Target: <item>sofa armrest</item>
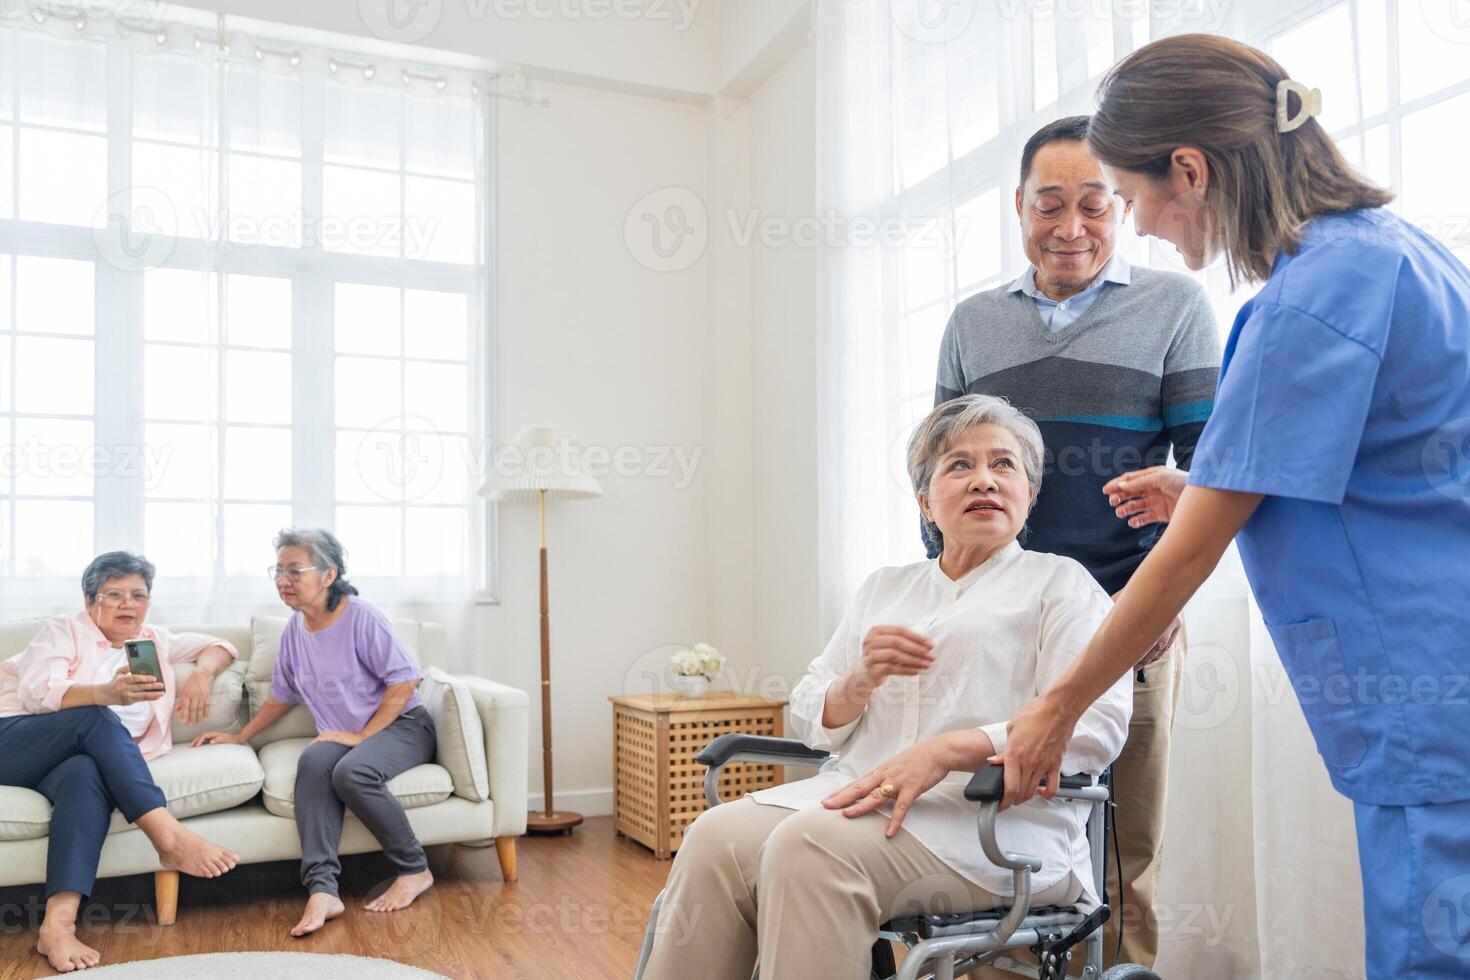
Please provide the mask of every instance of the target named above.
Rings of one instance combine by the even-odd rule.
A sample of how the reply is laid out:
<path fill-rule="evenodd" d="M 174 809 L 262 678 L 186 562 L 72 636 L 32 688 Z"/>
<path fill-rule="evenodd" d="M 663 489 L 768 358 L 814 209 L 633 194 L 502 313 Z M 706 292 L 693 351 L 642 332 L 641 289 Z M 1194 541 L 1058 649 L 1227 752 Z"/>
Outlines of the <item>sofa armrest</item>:
<path fill-rule="evenodd" d="M 528 775 L 529 697 L 524 691 L 477 676 L 460 674 L 455 677 L 467 686 L 473 698 L 483 726 L 490 798 L 493 802 L 492 833 L 494 837 L 517 836 L 525 833 L 528 811 Z"/>

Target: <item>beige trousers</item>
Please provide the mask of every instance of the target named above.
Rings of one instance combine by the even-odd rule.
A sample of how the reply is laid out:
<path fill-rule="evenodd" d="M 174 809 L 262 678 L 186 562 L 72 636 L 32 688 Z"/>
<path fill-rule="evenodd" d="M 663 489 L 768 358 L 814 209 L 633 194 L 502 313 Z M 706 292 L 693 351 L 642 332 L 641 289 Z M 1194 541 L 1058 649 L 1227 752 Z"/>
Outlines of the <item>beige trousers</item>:
<path fill-rule="evenodd" d="M 1146 682 L 1135 681 L 1132 719 L 1124 749 L 1113 767 L 1115 807 L 1111 814 L 1117 829 L 1123 884 L 1123 916 L 1118 916 L 1118 874 L 1110 846 L 1108 886 L 1114 913 L 1105 927 L 1104 964 L 1111 965 L 1116 954 L 1119 928 L 1123 927 L 1122 961 L 1153 967 L 1160 944 L 1155 906 L 1161 862 L 1171 734 L 1188 648 L 1186 631 L 1182 628 L 1172 648 L 1145 671 Z M 1014 979 L 1015 973 L 986 967 L 971 975 L 988 980 Z M 1085 946 L 1075 948 L 1072 973 L 1078 975 L 1085 962 Z M 1036 958 L 1028 954 L 1009 954 L 1017 960 L 1034 964 Z"/>
<path fill-rule="evenodd" d="M 759 956 L 762 980 L 869 980 L 871 951 L 880 924 L 895 915 L 926 911 L 960 911 L 995 908 L 1002 899 L 959 876 L 905 830 L 885 839 L 888 818 L 873 812 L 854 819 L 823 808 L 796 811 L 743 799 L 707 810 L 689 828 L 669 874 L 645 980 L 749 980 Z M 1070 874 L 1037 896 L 1037 904 L 1066 904 L 1076 900 L 1081 884 Z"/>

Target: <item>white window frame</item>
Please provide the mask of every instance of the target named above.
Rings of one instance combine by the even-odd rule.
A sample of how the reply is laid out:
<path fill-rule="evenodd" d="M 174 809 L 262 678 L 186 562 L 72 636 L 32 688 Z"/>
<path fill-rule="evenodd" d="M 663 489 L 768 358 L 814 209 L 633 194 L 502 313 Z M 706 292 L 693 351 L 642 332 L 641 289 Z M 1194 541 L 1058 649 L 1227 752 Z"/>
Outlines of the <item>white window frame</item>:
<path fill-rule="evenodd" d="M 480 189 L 481 261 L 465 266 L 428 260 L 405 260 L 327 251 L 317 246 L 292 248 L 261 244 L 210 244 L 180 236 L 159 268 L 282 277 L 292 281 L 292 417 L 292 523 L 332 527 L 337 504 L 332 456 L 310 452 L 310 448 L 335 445 L 333 391 L 336 354 L 332 338 L 334 283 L 352 282 L 406 289 L 449 290 L 467 295 L 472 328 L 468 348 L 470 477 L 479 477 L 473 463 L 490 461 L 496 431 L 495 127 L 493 75 L 483 75 L 477 89 L 484 134 L 484 173 Z M 107 153 L 107 191 L 113 222 L 107 231 L 0 217 L 0 256 L 83 259 L 95 269 L 93 442 L 99 447 L 143 445 L 143 270 L 128 271 L 109 264 L 98 249 L 99 238 L 126 226 L 131 210 L 132 102 L 131 61 L 117 37 L 107 37 Z M 93 492 L 94 552 L 142 547 L 144 492 L 142 476 L 98 475 Z M 466 502 L 466 531 L 470 538 L 471 600 L 479 605 L 499 603 L 498 533 L 495 504 L 472 492 Z M 304 84 L 301 157 L 302 209 L 307 225 L 322 214 L 322 142 L 321 101 L 324 85 Z M 1 571 L 9 607 L 38 609 L 75 596 L 80 574 L 40 578 L 15 574 L 14 541 Z M 214 572 L 202 577 L 169 576 L 169 605 L 193 606 L 208 602 L 220 581 L 235 582 L 248 576 L 222 574 L 223 550 L 216 541 Z M 404 602 L 445 601 L 436 578 L 350 576 L 366 588 Z M 11 141 L 11 176 L 15 213 L 20 214 L 20 139 Z M 17 283 L 11 282 L 8 343 L 14 342 Z M 0 415 L 7 428 L 21 415 L 13 402 Z M 13 478 L 0 485 L 0 500 L 15 501 Z M 9 127 L 21 129 L 17 84 Z M 2 534 L 11 539 L 16 514 L 12 505 Z M 229 502 L 222 492 L 209 504 L 217 510 Z M 66 127 L 24 124 L 28 127 L 67 131 Z M 18 366 L 11 361 L 11 390 Z"/>

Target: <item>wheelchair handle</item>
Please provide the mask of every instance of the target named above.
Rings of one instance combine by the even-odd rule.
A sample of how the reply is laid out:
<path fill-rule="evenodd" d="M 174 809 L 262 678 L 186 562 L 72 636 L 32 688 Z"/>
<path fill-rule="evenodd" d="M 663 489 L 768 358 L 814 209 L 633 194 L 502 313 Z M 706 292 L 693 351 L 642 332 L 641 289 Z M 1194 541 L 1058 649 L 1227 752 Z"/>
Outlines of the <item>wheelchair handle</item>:
<path fill-rule="evenodd" d="M 976 771 L 965 788 L 964 795 L 966 799 L 975 802 L 999 802 L 1004 795 L 1004 766 L 996 763 L 987 763 Z M 1090 794 L 1066 792 L 1098 788 L 1090 775 L 1083 774 L 1061 776 L 1059 794 L 1067 798 L 1090 799 Z"/>

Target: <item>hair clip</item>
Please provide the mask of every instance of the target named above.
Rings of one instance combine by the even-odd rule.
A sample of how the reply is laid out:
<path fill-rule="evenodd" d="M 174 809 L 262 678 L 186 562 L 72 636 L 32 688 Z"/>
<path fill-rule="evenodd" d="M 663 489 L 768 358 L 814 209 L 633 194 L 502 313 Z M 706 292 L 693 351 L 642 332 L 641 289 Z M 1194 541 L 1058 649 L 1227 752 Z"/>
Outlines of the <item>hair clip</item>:
<path fill-rule="evenodd" d="M 1322 94 L 1320 89 L 1314 88 L 1309 89 L 1302 83 L 1289 79 L 1282 79 L 1277 86 L 1276 125 L 1279 133 L 1291 132 L 1303 125 L 1307 120 L 1320 114 L 1322 110 Z M 1295 118 L 1289 115 L 1289 95 L 1294 92 L 1300 100 L 1300 108 Z"/>

